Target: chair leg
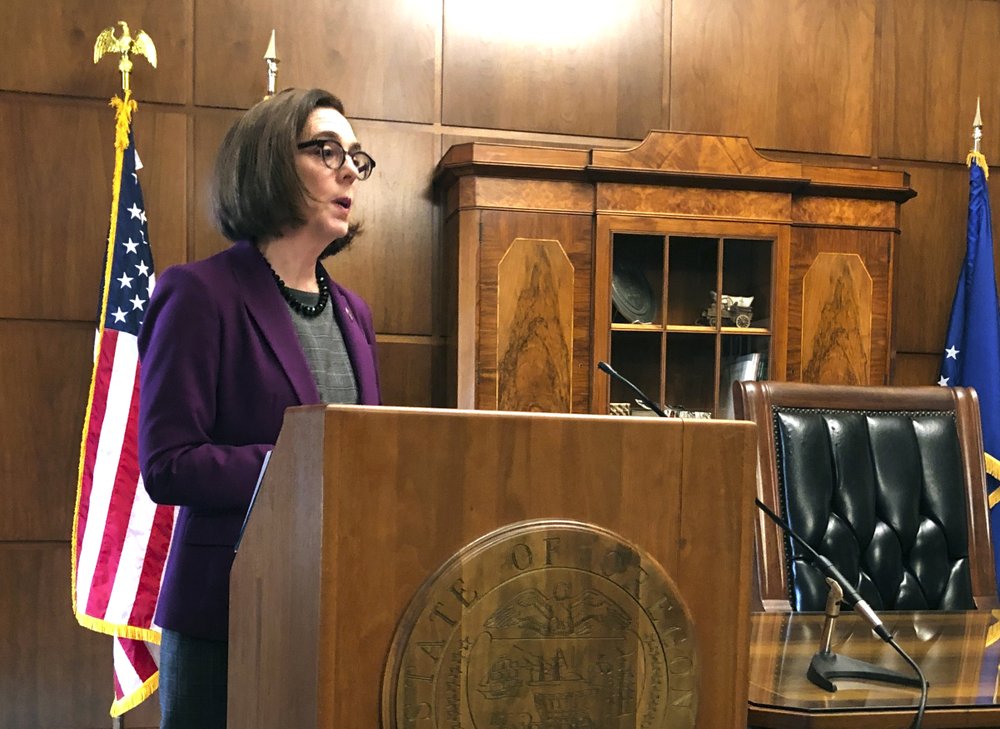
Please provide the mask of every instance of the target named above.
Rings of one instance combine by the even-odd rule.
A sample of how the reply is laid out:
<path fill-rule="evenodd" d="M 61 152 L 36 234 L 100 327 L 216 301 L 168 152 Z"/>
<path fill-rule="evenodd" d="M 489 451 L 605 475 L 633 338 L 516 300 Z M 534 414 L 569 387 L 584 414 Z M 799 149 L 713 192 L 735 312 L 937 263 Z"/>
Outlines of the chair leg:
<path fill-rule="evenodd" d="M 125 729 L 125 725 L 124 716 L 117 717 L 112 717 L 112 729 Z"/>

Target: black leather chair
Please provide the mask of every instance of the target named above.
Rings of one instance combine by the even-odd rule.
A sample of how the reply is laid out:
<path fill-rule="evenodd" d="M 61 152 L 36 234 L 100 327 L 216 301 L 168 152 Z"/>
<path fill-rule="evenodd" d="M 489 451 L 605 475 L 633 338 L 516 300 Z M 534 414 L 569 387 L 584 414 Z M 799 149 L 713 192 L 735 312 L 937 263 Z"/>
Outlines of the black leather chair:
<path fill-rule="evenodd" d="M 978 399 L 971 388 L 909 387 L 853 387 L 771 382 L 739 382 L 733 387 L 736 417 L 758 423 L 758 498 L 788 520 L 812 547 L 830 559 L 876 610 L 960 610 L 997 607 L 996 583 L 988 523 L 983 451 Z M 761 514 L 757 520 L 756 545 L 759 608 L 804 611 L 823 610 L 828 592 L 823 575 L 802 548 L 792 542 Z"/>

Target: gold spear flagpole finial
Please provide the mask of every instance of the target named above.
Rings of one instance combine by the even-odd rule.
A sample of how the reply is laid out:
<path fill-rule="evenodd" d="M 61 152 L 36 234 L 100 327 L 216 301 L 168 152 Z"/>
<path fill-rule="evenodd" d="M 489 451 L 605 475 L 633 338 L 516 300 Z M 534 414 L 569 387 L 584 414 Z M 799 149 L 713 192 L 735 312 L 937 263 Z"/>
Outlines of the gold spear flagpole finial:
<path fill-rule="evenodd" d="M 973 124 L 973 129 L 974 151 L 978 153 L 981 152 L 982 126 L 980 98 L 977 95 L 977 102 L 976 115 Z"/>
<path fill-rule="evenodd" d="M 977 105 L 975 118 L 973 124 L 973 148 L 967 156 L 967 166 L 970 166 L 974 162 L 982 168 L 987 179 L 988 179 L 989 171 L 986 159 L 981 150 L 982 130 L 982 125 L 980 98 L 977 95 Z"/>
<path fill-rule="evenodd" d="M 264 59 L 267 65 L 267 90 L 264 99 L 267 99 L 274 95 L 275 91 L 279 60 L 275 47 L 275 31 L 273 28 L 267 49 L 264 56 Z"/>
<path fill-rule="evenodd" d="M 121 36 L 116 38 L 114 26 L 106 28 L 98 35 L 94 48 L 94 63 L 96 64 L 104 54 L 110 52 L 120 54 L 119 69 L 122 74 L 122 88 L 124 92 L 130 92 L 130 75 L 133 65 L 129 54 L 138 54 L 146 57 L 152 67 L 156 67 L 157 59 L 155 46 L 151 38 L 143 30 L 139 30 L 133 38 L 130 34 L 129 27 L 125 21 L 117 21 L 121 28 Z"/>

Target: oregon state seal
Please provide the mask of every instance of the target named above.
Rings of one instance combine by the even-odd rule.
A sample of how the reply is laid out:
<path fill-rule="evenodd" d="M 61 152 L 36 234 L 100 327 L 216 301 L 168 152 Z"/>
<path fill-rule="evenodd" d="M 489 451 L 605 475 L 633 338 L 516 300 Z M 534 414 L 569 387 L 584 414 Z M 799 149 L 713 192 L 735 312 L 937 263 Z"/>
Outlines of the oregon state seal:
<path fill-rule="evenodd" d="M 536 520 L 506 526 L 479 539 L 459 551 L 420 587 L 397 626 L 384 675 L 382 697 L 382 726 L 404 729 L 650 729 L 694 727 L 697 704 L 697 661 L 692 622 L 676 588 L 661 566 L 642 550 L 603 528 L 572 521 Z"/>

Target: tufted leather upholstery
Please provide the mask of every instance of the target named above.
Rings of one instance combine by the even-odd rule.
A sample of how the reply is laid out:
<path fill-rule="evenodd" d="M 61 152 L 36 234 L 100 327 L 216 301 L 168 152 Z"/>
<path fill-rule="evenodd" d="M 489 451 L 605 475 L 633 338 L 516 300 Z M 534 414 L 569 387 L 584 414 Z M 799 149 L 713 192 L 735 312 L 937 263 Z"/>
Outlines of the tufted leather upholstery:
<path fill-rule="evenodd" d="M 883 413 L 774 407 L 773 413 L 778 447 L 779 494 L 789 523 L 808 543 L 831 560 L 875 609 L 974 609 L 970 578 L 963 478 L 953 413 L 935 414 L 916 412 Z M 799 546 L 786 543 L 786 559 L 791 569 L 789 590 L 794 610 L 823 610 L 828 590 L 823 576 Z"/>
<path fill-rule="evenodd" d="M 733 395 L 738 416 L 758 422 L 760 469 L 757 496 L 782 513 L 811 546 L 832 560 L 871 605 L 878 610 L 973 609 L 997 604 L 987 523 L 978 405 L 974 391 L 966 388 L 872 388 L 751 382 L 737 384 Z M 779 533 L 762 533 L 769 525 L 758 520 L 758 567 L 772 574 L 761 576 L 758 586 L 764 607 L 781 607 L 778 598 L 795 610 L 823 610 L 827 593 L 824 577 L 804 551 Z"/>

